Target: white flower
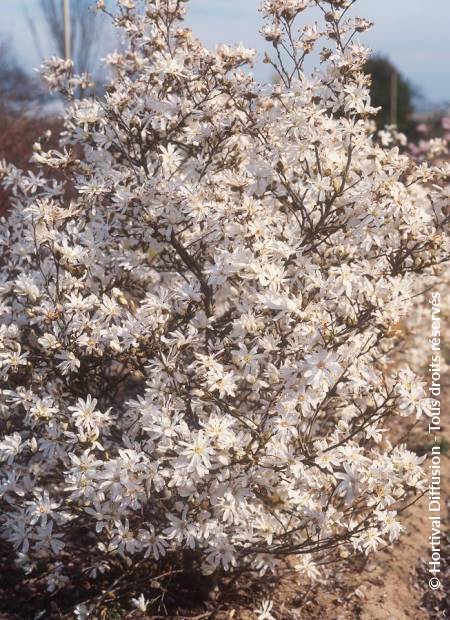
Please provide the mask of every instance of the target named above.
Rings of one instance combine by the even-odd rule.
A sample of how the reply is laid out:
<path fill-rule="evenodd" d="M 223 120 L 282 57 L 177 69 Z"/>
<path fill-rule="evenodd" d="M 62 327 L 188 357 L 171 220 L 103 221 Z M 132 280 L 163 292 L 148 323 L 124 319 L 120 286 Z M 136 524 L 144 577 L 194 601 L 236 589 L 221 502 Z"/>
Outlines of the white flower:
<path fill-rule="evenodd" d="M 165 176 L 171 176 L 177 169 L 181 163 L 182 159 L 181 153 L 179 152 L 173 144 L 168 144 L 168 147 L 161 146 L 159 150 L 160 150 L 160 157 Z"/>
<path fill-rule="evenodd" d="M 194 472 L 201 477 L 211 469 L 211 462 L 210 457 L 214 454 L 214 450 L 210 447 L 210 441 L 205 435 L 204 431 L 200 431 L 193 438 L 192 442 L 180 442 L 181 446 L 185 446 L 184 450 L 182 450 L 181 455 L 184 456 L 187 462 L 188 471 Z"/>
<path fill-rule="evenodd" d="M 100 116 L 101 108 L 98 102 L 94 101 L 86 100 L 78 101 L 74 113 L 74 117 L 79 124 L 83 126 L 85 131 L 87 131 L 88 125 L 95 123 L 99 120 Z"/>
<path fill-rule="evenodd" d="M 28 512 L 31 516 L 30 523 L 33 524 L 39 521 L 44 526 L 46 525 L 49 517 L 55 518 L 55 514 L 54 510 L 60 506 L 60 502 L 51 501 L 49 495 L 48 491 L 44 491 L 43 493 L 35 492 L 35 500 L 27 502 L 28 506 Z"/>
<path fill-rule="evenodd" d="M 19 295 L 23 295 L 29 297 L 32 301 L 36 301 L 40 297 L 40 292 L 39 288 L 34 280 L 30 277 L 25 274 L 20 274 L 17 279 L 15 285 L 15 290 Z"/>
<path fill-rule="evenodd" d="M 155 529 L 151 524 L 147 529 L 139 531 L 139 539 L 145 549 L 146 547 L 146 556 L 151 554 L 156 560 L 165 555 L 166 551 L 167 543 L 163 537 L 156 535 Z"/>
<path fill-rule="evenodd" d="M 305 554 L 300 557 L 299 563 L 295 565 L 296 570 L 302 574 L 306 574 L 309 579 L 313 581 L 318 579 L 320 576 L 320 571 L 315 563 L 312 559 L 311 554 Z"/>
<path fill-rule="evenodd" d="M 14 459 L 20 452 L 24 448 L 21 435 L 15 431 L 12 435 L 5 435 L 3 440 L 0 443 L 0 460 L 12 463 Z"/>
<path fill-rule="evenodd" d="M 90 616 L 90 612 L 88 607 L 84 604 L 78 604 L 74 609 L 74 613 L 77 620 L 87 620 Z"/>
<path fill-rule="evenodd" d="M 356 469 L 355 466 L 344 463 L 343 462 L 344 472 L 337 472 L 334 474 L 336 478 L 341 480 L 336 489 L 336 492 L 345 495 L 345 503 L 350 504 L 358 493 L 360 478 Z"/>
<path fill-rule="evenodd" d="M 383 543 L 383 540 L 376 528 L 371 527 L 365 532 L 361 535 L 359 541 L 363 548 L 366 555 L 378 549 L 379 545 Z"/>
<path fill-rule="evenodd" d="M 28 362 L 27 360 L 28 356 L 28 352 L 24 352 L 22 353 L 20 345 L 17 345 L 15 350 L 0 352 L 0 371 L 2 368 L 5 372 L 8 371 L 18 371 L 20 366 L 26 366 Z"/>
<path fill-rule="evenodd" d="M 142 593 L 141 593 L 139 597 L 137 599 L 132 597 L 131 601 L 133 604 L 135 608 L 144 613 L 147 611 L 147 606 L 148 608 L 149 601 L 147 601 Z"/>
<path fill-rule="evenodd" d="M 335 354 L 322 350 L 305 358 L 306 369 L 304 372 L 304 376 L 312 386 L 314 388 L 321 388 L 330 386 L 339 376 L 342 371 L 342 367 L 338 364 Z"/>
<path fill-rule="evenodd" d="M 243 343 L 239 343 L 239 349 L 232 351 L 232 354 L 238 365 L 243 368 L 247 368 L 250 370 L 256 366 L 258 359 L 262 359 L 264 357 L 263 354 L 258 353 L 258 348 L 256 345 L 249 350 L 247 346 Z"/>
<path fill-rule="evenodd" d="M 65 545 L 61 539 L 64 535 L 61 533 L 54 533 L 53 528 L 54 522 L 49 520 L 44 524 L 38 525 L 35 536 L 36 543 L 36 548 L 45 552 L 51 550 L 54 554 L 58 554 L 61 552 Z"/>
<path fill-rule="evenodd" d="M 58 367 L 63 375 L 66 375 L 76 371 L 80 366 L 80 361 L 75 355 L 72 351 L 62 351 L 57 354 L 56 358 L 61 360 Z"/>
<path fill-rule="evenodd" d="M 38 338 L 38 342 L 40 346 L 44 349 L 56 349 L 60 348 L 61 345 L 55 335 L 50 333 L 45 333 L 44 335 Z"/>
<path fill-rule="evenodd" d="M 269 600 L 263 600 L 260 607 L 255 611 L 256 616 L 257 620 L 275 620 L 275 618 L 272 614 L 273 605 L 273 601 Z"/>
<path fill-rule="evenodd" d="M 68 410 L 72 412 L 76 425 L 88 430 L 91 430 L 97 426 L 98 422 L 102 419 L 102 415 L 96 408 L 97 404 L 97 400 L 88 395 L 86 400 L 78 399 L 77 404 L 73 406 L 69 406 Z"/>
<path fill-rule="evenodd" d="M 208 373 L 207 380 L 208 389 L 213 392 L 218 390 L 219 396 L 221 399 L 227 395 L 234 396 L 236 391 L 236 379 L 234 376 L 232 371 L 226 372 L 216 372 L 212 372 Z"/>
<path fill-rule="evenodd" d="M 187 513 L 187 509 L 185 507 L 181 519 L 175 515 L 171 514 L 167 514 L 170 524 L 171 525 L 164 530 L 164 534 L 168 540 L 174 540 L 180 543 L 186 544 L 190 548 L 194 549 L 196 544 L 197 533 L 194 525 L 188 521 L 186 517 Z"/>

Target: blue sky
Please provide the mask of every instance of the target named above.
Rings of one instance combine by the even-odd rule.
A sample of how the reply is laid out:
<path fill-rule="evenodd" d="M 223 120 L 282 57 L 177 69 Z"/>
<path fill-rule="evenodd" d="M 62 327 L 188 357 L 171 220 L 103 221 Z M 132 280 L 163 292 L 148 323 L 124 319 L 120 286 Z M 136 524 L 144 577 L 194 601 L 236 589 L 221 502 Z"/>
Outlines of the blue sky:
<path fill-rule="evenodd" d="M 360 39 L 375 51 L 387 55 L 399 68 L 402 73 L 432 102 L 450 101 L 450 0 L 357 0 L 355 13 L 375 21 L 375 27 Z M 212 47 L 221 42 L 234 43 L 243 42 L 246 46 L 254 47 L 260 51 L 265 47 L 259 36 L 260 16 L 258 10 L 261 0 L 190 0 L 188 23 L 207 46 Z M 0 0 L 1 19 L 0 36 L 11 39 L 18 53 L 28 66 L 36 65 L 38 61 L 23 15 L 23 6 L 27 6 L 30 14 L 36 14 L 37 0 Z M 261 66 L 256 71 L 259 78 L 268 77 L 267 66 Z"/>

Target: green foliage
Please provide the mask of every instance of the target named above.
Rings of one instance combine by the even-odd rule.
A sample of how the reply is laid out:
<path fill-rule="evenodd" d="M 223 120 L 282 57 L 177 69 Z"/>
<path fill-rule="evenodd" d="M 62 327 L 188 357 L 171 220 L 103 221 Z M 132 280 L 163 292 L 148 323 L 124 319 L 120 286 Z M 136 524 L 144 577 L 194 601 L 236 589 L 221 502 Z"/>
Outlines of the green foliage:
<path fill-rule="evenodd" d="M 365 68 L 365 72 L 371 75 L 372 79 L 371 91 L 372 105 L 376 107 L 381 107 L 376 119 L 378 128 L 382 128 L 391 123 L 391 97 L 392 75 L 397 73 L 397 128 L 409 136 L 414 132 L 414 124 L 412 120 L 414 90 L 410 83 L 402 76 L 394 65 L 387 59 L 381 56 L 373 56 L 367 62 Z"/>

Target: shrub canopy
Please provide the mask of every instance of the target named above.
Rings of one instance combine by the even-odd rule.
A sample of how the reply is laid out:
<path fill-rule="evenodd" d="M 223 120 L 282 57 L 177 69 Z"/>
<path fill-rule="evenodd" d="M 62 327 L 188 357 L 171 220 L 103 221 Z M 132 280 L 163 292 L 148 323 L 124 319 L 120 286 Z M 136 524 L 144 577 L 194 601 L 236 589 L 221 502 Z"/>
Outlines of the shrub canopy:
<path fill-rule="evenodd" d="M 401 534 L 398 512 L 410 493 L 423 488 L 422 459 L 402 445 L 392 445 L 386 438 L 391 418 L 431 413 L 424 383 L 406 366 L 395 372 L 389 364 L 400 337 L 398 323 L 409 313 L 425 279 L 448 257 L 446 194 L 438 183 L 444 173 L 431 165 L 414 163 L 394 145 L 382 146 L 374 139 L 367 79 L 362 70 L 368 54 L 352 35 L 368 28 L 367 20 L 347 18 L 348 1 L 267 0 L 263 8 L 263 35 L 272 42 L 279 79 L 277 85 L 259 84 L 245 68 L 254 58 L 253 50 L 222 45 L 211 53 L 182 24 L 186 4 L 180 0 L 148 0 L 143 10 L 131 0 L 122 0 L 114 22 L 126 37 L 127 47 L 106 59 L 114 74 L 104 98 L 76 100 L 70 94 L 88 79 L 71 75 L 71 63 L 54 58 L 45 65 L 46 83 L 68 96 L 65 123 L 58 152 L 35 145 L 34 161 L 42 167 L 38 177 L 3 164 L 2 175 L 15 194 L 13 212 L 1 225 L 0 336 L 1 423 L 4 431 L 0 446 L 3 536 L 15 546 L 25 567 L 39 561 L 53 583 L 65 583 L 69 558 L 82 556 L 82 568 L 94 574 L 132 557 L 154 559 L 188 549 L 198 557 L 205 572 L 238 567 L 273 571 L 286 554 L 299 554 L 298 569 L 316 577 L 322 563 L 357 552 L 370 552 Z M 322 25 L 297 28 L 295 20 L 317 4 L 325 17 Z M 321 65 L 311 76 L 303 73 L 304 56 L 322 44 Z"/>

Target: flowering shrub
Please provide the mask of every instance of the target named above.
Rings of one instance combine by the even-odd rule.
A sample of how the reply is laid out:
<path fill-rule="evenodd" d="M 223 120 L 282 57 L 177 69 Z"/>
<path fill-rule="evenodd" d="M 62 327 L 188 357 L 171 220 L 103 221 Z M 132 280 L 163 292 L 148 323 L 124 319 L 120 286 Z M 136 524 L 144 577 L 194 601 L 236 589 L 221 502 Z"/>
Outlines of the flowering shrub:
<path fill-rule="evenodd" d="M 439 157 L 448 157 L 448 147 L 450 140 L 450 117 L 438 115 L 430 119 L 430 123 L 421 123 L 417 125 L 416 132 L 421 136 L 417 143 L 410 144 L 410 151 L 412 156 L 419 160 L 425 159 L 430 160 L 436 159 Z"/>
<path fill-rule="evenodd" d="M 72 77 L 70 62 L 53 59 L 46 64 L 46 81 L 69 98 L 59 152 L 35 146 L 34 161 L 42 167 L 38 178 L 3 164 L 4 183 L 14 192 L 14 209 L 2 226 L 0 366 L 2 440 L 0 446 L 3 537 L 14 545 L 26 570 L 45 565 L 50 589 L 59 587 L 67 577 L 68 560 L 83 546 L 83 568 L 93 576 L 134 557 L 155 560 L 187 549 L 205 571 L 243 569 L 274 570 L 285 555 L 299 554 L 298 569 L 314 579 L 322 563 L 357 552 L 369 553 L 400 535 L 399 510 L 424 485 L 420 459 L 404 445 L 391 445 L 386 434 L 397 416 L 420 416 L 431 411 L 424 383 L 407 366 L 394 372 L 388 362 L 400 336 L 395 326 L 413 307 L 415 294 L 448 256 L 448 195 L 440 181 L 446 172 L 427 163 L 416 164 L 395 147 L 375 141 L 368 120 L 373 113 L 362 69 L 367 53 L 353 38 L 370 25 L 364 20 L 346 18 L 349 1 L 268 0 L 263 4 L 264 35 L 273 45 L 278 84 L 258 84 L 243 67 L 254 60 L 252 50 L 224 45 L 208 52 L 181 23 L 186 6 L 182 0 L 148 0 L 143 11 L 131 0 L 122 0 L 114 23 L 125 33 L 128 47 L 107 57 L 114 74 L 103 100 L 75 100 L 70 94 L 87 77 Z M 297 16 L 316 4 L 324 14 L 323 26 L 296 28 Z M 307 77 L 302 69 L 305 56 L 322 43 L 320 70 Z"/>
<path fill-rule="evenodd" d="M 450 341 L 450 299 L 447 293 L 450 286 L 450 264 L 446 261 L 439 268 L 434 270 L 434 276 L 429 276 L 422 287 L 422 294 L 418 296 L 412 310 L 402 321 L 402 329 L 406 337 L 398 354 L 398 358 L 408 359 L 411 366 L 415 371 L 427 373 L 430 386 L 432 382 L 430 360 L 433 334 L 439 331 L 440 337 L 439 347 L 442 353 L 439 357 L 438 371 L 443 377 L 448 373 L 450 359 L 448 345 Z M 440 138 L 436 137 L 421 141 L 417 144 L 412 143 L 408 145 L 411 155 L 418 162 L 425 160 L 436 167 L 439 163 L 443 174 L 440 178 L 435 180 L 442 185 L 442 194 L 447 196 L 446 200 L 447 204 L 442 210 L 449 216 L 450 210 L 450 198 L 448 178 L 450 171 L 449 145 L 450 135 L 443 134 Z M 418 200 L 425 200 L 430 199 L 427 185 L 417 183 L 414 190 Z M 444 117 L 440 122 L 445 131 L 448 119 Z M 391 132 L 391 140 L 398 140 L 395 129 Z M 432 370 L 436 370 L 435 362 Z M 435 389 L 433 396 L 437 396 Z M 424 128 L 421 133 L 426 133 Z"/>

